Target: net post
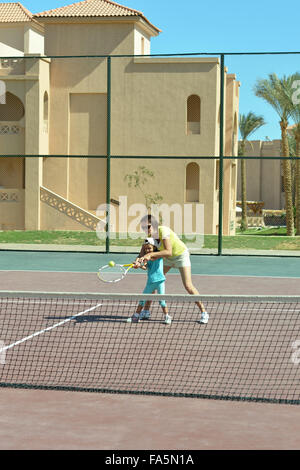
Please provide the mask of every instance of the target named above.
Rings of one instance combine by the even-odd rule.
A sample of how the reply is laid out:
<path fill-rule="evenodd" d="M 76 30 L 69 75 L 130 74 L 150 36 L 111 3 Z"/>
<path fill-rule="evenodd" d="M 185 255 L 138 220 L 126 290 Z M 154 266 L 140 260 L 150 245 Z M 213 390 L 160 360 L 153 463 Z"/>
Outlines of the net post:
<path fill-rule="evenodd" d="M 219 148 L 219 214 L 218 237 L 218 255 L 221 256 L 222 254 L 223 220 L 223 168 L 224 146 L 224 100 L 225 70 L 225 58 L 224 54 L 221 54 L 220 57 L 221 62 L 220 67 L 220 125 Z"/>
<path fill-rule="evenodd" d="M 107 161 L 106 187 L 106 253 L 110 253 L 110 201 L 111 179 L 111 56 L 108 56 L 107 59 L 107 153 L 106 157 Z"/>

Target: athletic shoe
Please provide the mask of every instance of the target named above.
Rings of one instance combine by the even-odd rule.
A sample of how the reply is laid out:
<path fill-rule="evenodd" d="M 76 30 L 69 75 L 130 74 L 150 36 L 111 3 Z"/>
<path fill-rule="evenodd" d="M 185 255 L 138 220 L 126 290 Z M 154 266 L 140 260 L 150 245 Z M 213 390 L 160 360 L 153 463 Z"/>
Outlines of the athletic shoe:
<path fill-rule="evenodd" d="M 131 322 L 136 323 L 138 323 L 140 319 L 140 315 L 136 313 L 131 317 Z"/>
<path fill-rule="evenodd" d="M 142 310 L 139 316 L 140 320 L 149 320 L 150 318 L 150 311 L 146 310 Z"/>
<path fill-rule="evenodd" d="M 209 314 L 206 312 L 202 312 L 201 315 L 201 319 L 200 317 L 199 323 L 203 324 L 207 324 L 209 319 Z"/>
<path fill-rule="evenodd" d="M 164 322 L 165 324 L 169 324 L 168 325 L 172 323 L 172 317 L 167 314 L 165 317 Z"/>

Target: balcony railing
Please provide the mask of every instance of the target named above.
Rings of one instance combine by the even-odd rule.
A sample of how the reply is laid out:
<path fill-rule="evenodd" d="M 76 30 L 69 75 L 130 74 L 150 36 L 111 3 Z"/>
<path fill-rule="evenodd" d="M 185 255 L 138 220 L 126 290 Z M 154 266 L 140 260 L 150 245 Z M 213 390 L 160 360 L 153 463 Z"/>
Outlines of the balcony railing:
<path fill-rule="evenodd" d="M 20 58 L 15 59 L 9 58 L 10 59 L 1 58 L 0 61 L 0 75 L 12 75 L 10 74 L 17 75 L 24 75 L 25 73 L 25 63 L 24 59 Z"/>

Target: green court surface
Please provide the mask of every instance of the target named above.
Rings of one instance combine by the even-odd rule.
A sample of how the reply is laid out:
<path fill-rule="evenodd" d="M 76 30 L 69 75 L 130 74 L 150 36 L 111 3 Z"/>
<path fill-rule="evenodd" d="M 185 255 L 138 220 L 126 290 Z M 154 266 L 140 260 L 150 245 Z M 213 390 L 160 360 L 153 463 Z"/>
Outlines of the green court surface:
<path fill-rule="evenodd" d="M 0 271 L 20 271 L 79 272 L 96 272 L 100 266 L 106 264 L 111 260 L 121 264 L 130 263 L 135 258 L 135 254 L 118 254 L 114 253 L 110 254 L 67 252 L 52 252 L 0 251 Z M 296 278 L 300 277 L 300 258 L 286 257 L 240 256 L 234 256 L 192 255 L 192 273 L 201 275 L 240 276 L 281 277 L 285 277 Z M 177 269 L 170 272 L 178 273 Z M 141 270 L 136 271 L 132 270 L 133 273 L 137 273 Z"/>

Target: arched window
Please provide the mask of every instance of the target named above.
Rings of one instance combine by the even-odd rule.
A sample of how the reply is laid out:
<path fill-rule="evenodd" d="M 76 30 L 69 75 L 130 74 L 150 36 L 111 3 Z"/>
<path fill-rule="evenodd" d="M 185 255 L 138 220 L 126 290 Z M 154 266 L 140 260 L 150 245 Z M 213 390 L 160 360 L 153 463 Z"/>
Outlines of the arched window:
<path fill-rule="evenodd" d="M 199 166 L 197 163 L 193 162 L 187 165 L 186 170 L 186 202 L 199 202 Z"/>
<path fill-rule="evenodd" d="M 43 105 L 43 126 L 44 132 L 48 132 L 48 116 L 49 110 L 48 112 L 49 105 L 48 94 L 46 90 L 44 94 Z"/>
<path fill-rule="evenodd" d="M 13 94 L 9 92 L 6 92 L 5 99 L 5 103 L 0 105 L 0 121 L 20 121 L 23 117 L 25 113 L 25 110 L 22 102 L 18 97 Z"/>
<path fill-rule="evenodd" d="M 187 100 L 187 135 L 196 134 L 200 134 L 200 126 L 201 106 L 201 101 L 199 96 L 197 95 L 190 95 Z"/>

